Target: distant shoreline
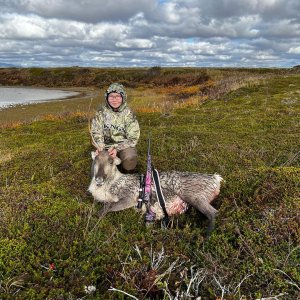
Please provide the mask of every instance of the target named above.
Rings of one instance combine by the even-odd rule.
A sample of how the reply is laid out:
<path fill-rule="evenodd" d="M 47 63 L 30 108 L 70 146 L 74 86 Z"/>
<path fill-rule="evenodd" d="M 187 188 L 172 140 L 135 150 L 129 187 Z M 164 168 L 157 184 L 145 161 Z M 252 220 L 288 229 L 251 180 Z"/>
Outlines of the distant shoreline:
<path fill-rule="evenodd" d="M 66 88 L 67 89 L 41 87 L 23 86 L 0 86 L 0 97 L 8 97 L 5 99 L 0 99 L 0 111 L 11 107 L 18 106 L 28 105 L 46 102 L 51 101 L 60 101 L 73 98 L 85 96 L 81 91 L 75 91 L 74 89 Z M 33 94 L 26 94 L 25 90 L 31 90 Z M 54 91 L 48 95 L 44 95 L 43 92 L 49 93 L 49 91 Z M 7 94 L 7 90 L 13 89 L 14 91 Z M 63 93 L 69 93 L 64 96 Z M 20 89 L 20 92 L 16 91 Z"/>
<path fill-rule="evenodd" d="M 77 87 L 50 87 L 52 88 L 44 87 L 36 87 L 42 89 L 53 89 L 57 90 L 77 92 L 78 94 L 63 98 L 51 99 L 46 101 L 42 101 L 34 103 L 25 103 L 13 105 L 6 107 L 0 108 L 0 125 L 16 123 L 30 122 L 35 120 L 42 119 L 46 115 L 58 115 L 71 112 L 84 111 L 88 111 L 91 97 L 93 100 L 93 109 L 95 109 L 99 104 L 100 99 L 99 94 L 99 90 L 95 88 Z M 15 88 L 20 87 L 20 86 L 12 86 Z M 23 89 L 27 87 L 21 86 Z M 28 87 L 31 88 L 36 88 L 34 87 Z"/>

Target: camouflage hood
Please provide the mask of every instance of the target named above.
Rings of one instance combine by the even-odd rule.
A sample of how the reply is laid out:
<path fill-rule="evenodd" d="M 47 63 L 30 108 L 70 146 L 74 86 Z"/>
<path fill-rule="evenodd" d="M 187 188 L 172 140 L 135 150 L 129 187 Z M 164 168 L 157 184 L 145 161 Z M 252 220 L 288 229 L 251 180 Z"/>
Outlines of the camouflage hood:
<path fill-rule="evenodd" d="M 127 105 L 127 95 L 125 89 L 123 85 L 118 83 L 112 83 L 105 92 L 105 95 L 106 107 L 110 109 L 111 110 L 113 110 L 111 106 L 109 105 L 108 100 L 108 96 L 109 94 L 114 92 L 120 94 L 122 97 L 122 103 L 118 109 L 119 112 L 123 111 L 124 109 Z"/>

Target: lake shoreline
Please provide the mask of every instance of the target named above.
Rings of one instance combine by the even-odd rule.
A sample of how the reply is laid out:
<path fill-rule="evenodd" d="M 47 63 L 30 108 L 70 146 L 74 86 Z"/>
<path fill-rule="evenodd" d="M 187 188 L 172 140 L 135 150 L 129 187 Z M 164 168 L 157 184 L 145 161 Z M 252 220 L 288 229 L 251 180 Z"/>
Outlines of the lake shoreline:
<path fill-rule="evenodd" d="M 72 95 L 68 97 L 56 99 L 52 99 L 44 101 L 33 103 L 26 103 L 11 105 L 7 107 L 0 108 L 0 125 L 7 125 L 17 123 L 23 123 L 30 122 L 35 120 L 42 119 L 46 115 L 52 114 L 57 115 L 79 111 L 88 109 L 91 99 L 95 99 L 94 101 L 94 109 L 96 104 L 99 100 L 97 99 L 99 96 L 99 89 L 91 87 L 50 87 L 52 88 L 44 87 L 37 87 L 36 88 L 47 89 L 51 89 L 56 90 L 77 92 L 77 95 Z M 16 88 L 20 87 L 25 88 L 35 88 L 35 87 L 25 86 L 11 86 L 12 88 Z M 2 86 L 3 87 L 11 87 L 9 86 Z"/>
<path fill-rule="evenodd" d="M 20 103 L 13 103 L 6 106 L 0 106 L 0 111 L 17 106 L 23 106 L 32 105 L 45 102 L 52 101 L 61 101 L 70 99 L 75 98 L 84 97 L 86 93 L 82 91 L 82 89 L 71 88 L 67 87 L 66 88 L 48 87 L 25 86 L 6 86 L 0 85 L 0 90 L 1 88 L 14 89 L 26 89 L 30 90 L 31 89 L 51 91 L 51 90 L 56 91 L 75 93 L 77 94 L 67 95 L 64 97 L 59 97 L 51 98 L 51 97 L 39 100 L 28 100 L 28 102 Z"/>

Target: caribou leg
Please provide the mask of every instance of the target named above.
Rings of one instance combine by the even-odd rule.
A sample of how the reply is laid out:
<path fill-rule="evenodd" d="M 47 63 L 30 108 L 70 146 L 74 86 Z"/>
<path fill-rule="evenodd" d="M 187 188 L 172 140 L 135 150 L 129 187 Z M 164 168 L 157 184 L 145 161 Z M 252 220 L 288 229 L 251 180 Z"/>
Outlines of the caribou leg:
<path fill-rule="evenodd" d="M 107 213 L 112 212 L 120 211 L 125 209 L 133 207 L 137 204 L 136 200 L 129 200 L 121 199 L 120 201 L 111 203 L 105 203 L 99 212 L 99 217 L 104 217 Z"/>
<path fill-rule="evenodd" d="M 98 213 L 99 214 L 97 214 L 99 218 L 103 218 L 109 211 L 110 213 L 110 210 L 113 204 L 111 203 L 104 203 L 102 207 Z"/>
<path fill-rule="evenodd" d="M 214 229 L 215 225 L 215 221 L 217 213 L 217 210 L 213 207 L 210 205 L 209 205 L 204 213 L 207 217 L 209 221 L 209 224 L 206 232 L 206 236 L 208 239 Z"/>
<path fill-rule="evenodd" d="M 207 217 L 209 221 L 209 225 L 206 234 L 206 236 L 209 237 L 214 228 L 216 215 L 218 211 L 208 202 L 203 199 L 198 199 L 198 201 L 193 201 L 193 206 Z"/>
<path fill-rule="evenodd" d="M 209 221 L 209 223 L 206 233 L 206 237 L 209 238 L 211 234 L 214 229 L 215 225 L 215 221 L 217 213 L 217 210 L 213 209 L 215 210 L 214 214 L 213 214 L 208 217 Z"/>

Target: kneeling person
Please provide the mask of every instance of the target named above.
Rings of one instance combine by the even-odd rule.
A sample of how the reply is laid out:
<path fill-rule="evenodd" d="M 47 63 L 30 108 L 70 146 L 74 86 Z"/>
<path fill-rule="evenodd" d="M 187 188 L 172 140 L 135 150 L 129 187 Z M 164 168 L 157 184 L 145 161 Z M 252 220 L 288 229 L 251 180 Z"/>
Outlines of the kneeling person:
<path fill-rule="evenodd" d="M 105 92 L 105 105 L 98 110 L 93 120 L 92 119 L 91 133 L 95 142 L 96 142 L 99 149 L 106 149 L 111 157 L 115 158 L 117 156 L 121 159 L 122 163 L 121 168 L 122 173 L 130 173 L 134 171 L 137 163 L 137 154 L 136 147 L 140 134 L 139 124 L 134 114 L 127 105 L 127 95 L 123 85 L 113 82 Z"/>

